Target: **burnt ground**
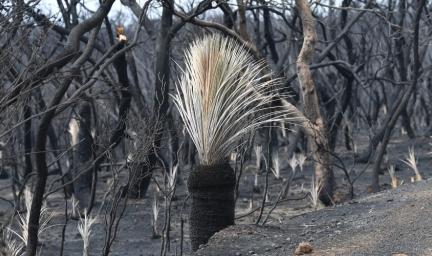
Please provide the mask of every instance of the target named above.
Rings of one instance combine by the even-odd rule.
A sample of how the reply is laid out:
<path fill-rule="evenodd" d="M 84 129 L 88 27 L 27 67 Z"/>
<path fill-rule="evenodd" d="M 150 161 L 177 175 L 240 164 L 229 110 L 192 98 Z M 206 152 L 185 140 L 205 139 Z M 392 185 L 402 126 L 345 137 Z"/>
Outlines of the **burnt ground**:
<path fill-rule="evenodd" d="M 312 163 L 308 159 L 302 172 L 298 171 L 291 185 L 288 199 L 280 202 L 269 217 L 265 226 L 254 225 L 259 213 L 265 181 L 265 173 L 259 176 L 260 193 L 253 193 L 253 182 L 256 171 L 253 162 L 247 164 L 240 182 L 236 213 L 236 225 L 217 234 L 211 239 L 210 243 L 199 251 L 198 255 L 290 255 L 300 241 L 310 241 L 317 255 L 391 255 L 391 253 L 405 253 L 409 255 L 432 255 L 432 231 L 430 218 L 432 209 L 432 181 L 424 181 L 411 184 L 410 179 L 415 173 L 399 160 L 406 158 L 409 147 L 414 146 L 420 171 L 426 179 L 432 177 L 430 137 L 421 137 L 411 140 L 399 134 L 389 145 L 383 171 L 389 163 L 396 165 L 396 176 L 405 183 L 397 189 L 391 189 L 389 174 L 384 171 L 380 178 L 383 192 L 368 196 L 367 190 L 370 180 L 371 165 L 353 162 L 353 152 L 338 147 L 338 154 L 350 172 L 350 178 L 356 178 L 354 185 L 355 198 L 351 199 L 348 192 L 348 187 L 344 172 L 335 167 L 335 175 L 337 179 L 337 206 L 318 210 L 313 209 L 305 191 L 309 189 L 312 178 Z M 162 238 L 152 238 L 152 203 L 156 196 L 160 206 L 157 230 L 162 233 L 164 222 L 164 198 L 153 182 L 146 198 L 137 200 L 128 200 L 126 210 L 118 228 L 117 237 L 112 247 L 110 255 L 160 255 Z M 64 218 L 64 201 L 62 191 L 49 195 L 47 202 L 48 207 L 53 216 L 48 229 L 41 234 L 41 256 L 59 255 Z M 180 221 L 181 215 L 185 220 L 183 245 L 183 255 L 191 255 L 188 234 L 187 211 L 190 202 L 185 200 L 187 196 L 185 182 L 177 187 L 176 198 L 172 205 L 171 212 L 170 249 L 167 255 L 180 255 L 181 231 Z M 90 242 L 90 255 L 101 255 L 105 239 L 105 212 L 98 210 L 112 179 L 112 170 L 99 172 L 97 203 L 93 213 L 97 220 L 93 227 Z M 281 147 L 279 151 L 282 179 L 276 179 L 270 173 L 267 206 L 264 211 L 263 218 L 267 216 L 282 187 L 283 180 L 291 174 L 285 148 Z M 77 229 L 77 220 L 69 220 L 65 233 L 64 256 L 81 256 L 83 243 Z M 0 222 L 5 226 L 12 213 L 12 207 L 5 201 L 0 199 Z M 11 180 L 0 180 L 1 196 L 5 199 L 11 199 L 10 188 Z M 357 140 L 359 152 L 368 144 L 366 136 Z M 184 167 L 181 176 L 184 182 L 188 174 L 188 168 Z M 155 173 L 156 180 L 163 185 L 162 173 Z M 118 168 L 118 175 L 124 180 L 127 172 Z"/>
<path fill-rule="evenodd" d="M 310 242 L 314 250 L 313 255 L 389 255 L 398 253 L 404 255 L 432 255 L 432 180 L 429 180 L 403 186 L 394 190 L 389 190 L 359 199 L 337 206 L 295 216 L 283 223 L 263 226 L 249 225 L 237 225 L 226 229 L 213 236 L 208 244 L 199 250 L 195 255 L 269 255 L 292 255 L 299 242 Z"/>

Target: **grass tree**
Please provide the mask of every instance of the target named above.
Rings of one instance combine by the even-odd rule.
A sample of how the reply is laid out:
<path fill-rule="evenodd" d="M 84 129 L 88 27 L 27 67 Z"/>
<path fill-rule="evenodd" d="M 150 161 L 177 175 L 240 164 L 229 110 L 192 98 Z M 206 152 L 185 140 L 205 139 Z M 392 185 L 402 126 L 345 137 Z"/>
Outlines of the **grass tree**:
<path fill-rule="evenodd" d="M 272 78 L 264 64 L 254 60 L 253 56 L 241 45 L 235 41 L 224 37 L 218 34 L 214 34 L 195 40 L 185 52 L 185 67 L 174 96 L 174 101 L 187 130 L 198 152 L 199 165 L 191 171 L 188 181 L 188 188 L 192 198 L 192 203 L 190 217 L 190 234 L 193 251 L 197 250 L 200 245 L 206 243 L 214 233 L 234 223 L 234 196 L 235 178 L 234 171 L 228 163 L 228 157 L 238 145 L 239 139 L 264 125 L 274 122 L 283 122 L 300 123 L 304 121 L 302 114 L 293 106 L 276 104 L 279 97 L 277 87 L 279 81 Z"/>
<path fill-rule="evenodd" d="M 418 167 L 417 162 L 417 157 L 416 159 L 414 148 L 410 147 L 409 150 L 408 156 L 405 160 L 401 160 L 414 171 L 415 175 L 414 177 L 411 177 L 412 182 L 419 181 L 423 180 L 423 178 Z"/>
<path fill-rule="evenodd" d="M 399 185 L 399 181 L 397 177 L 396 176 L 395 171 L 395 167 L 394 165 L 390 165 L 388 168 L 388 170 L 391 180 L 391 184 L 392 188 L 397 188 Z"/>
<path fill-rule="evenodd" d="M 276 179 L 280 179 L 281 178 L 280 169 L 280 162 L 278 150 L 277 152 L 276 150 L 272 156 L 272 162 L 273 164 L 272 171 Z"/>
<path fill-rule="evenodd" d="M 82 256 L 87 256 L 91 253 L 89 253 L 90 247 L 90 239 L 92 231 L 92 227 L 95 222 L 97 218 L 89 216 L 85 210 L 84 212 L 84 217 L 82 218 L 80 217 L 77 228 L 79 233 L 80 234 L 83 241 L 83 251 Z"/>

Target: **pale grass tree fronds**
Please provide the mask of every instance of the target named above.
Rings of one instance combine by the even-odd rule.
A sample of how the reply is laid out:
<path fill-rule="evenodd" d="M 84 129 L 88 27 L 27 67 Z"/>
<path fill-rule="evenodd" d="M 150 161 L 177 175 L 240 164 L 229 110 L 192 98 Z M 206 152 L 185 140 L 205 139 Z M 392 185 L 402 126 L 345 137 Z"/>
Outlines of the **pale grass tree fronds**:
<path fill-rule="evenodd" d="M 231 162 L 235 162 L 237 159 L 237 157 L 238 153 L 236 152 L 231 152 L 230 156 L 230 160 Z"/>
<path fill-rule="evenodd" d="M 392 188 L 397 188 L 399 184 L 398 178 L 396 176 L 395 171 L 395 167 L 394 165 L 390 165 L 388 168 L 388 170 L 391 180 L 391 184 Z"/>
<path fill-rule="evenodd" d="M 307 192 L 306 188 L 305 190 L 305 185 L 306 184 L 302 183 L 300 189 L 301 192 L 304 193 L 302 192 Z"/>
<path fill-rule="evenodd" d="M 30 189 L 30 188 L 26 186 L 24 189 L 23 193 L 24 197 L 24 205 L 27 211 L 30 211 L 31 207 L 32 200 L 33 198 L 33 194 Z"/>
<path fill-rule="evenodd" d="M 253 198 L 249 199 L 248 209 L 248 213 L 249 212 L 253 210 L 253 199 L 251 199 Z"/>
<path fill-rule="evenodd" d="M 414 171 L 415 175 L 415 176 L 411 178 L 413 182 L 415 181 L 419 181 L 423 180 L 422 176 L 418 167 L 414 149 L 415 148 L 411 147 L 409 148 L 408 157 L 404 160 L 401 161 L 403 162 L 407 165 Z"/>
<path fill-rule="evenodd" d="M 258 145 L 254 147 L 254 150 L 256 158 L 256 168 L 258 172 L 259 170 L 261 161 L 262 153 L 262 146 L 260 145 Z"/>
<path fill-rule="evenodd" d="M 297 163 L 299 167 L 301 172 L 303 171 L 303 167 L 307 158 L 305 155 L 306 154 L 300 153 L 296 155 Z"/>
<path fill-rule="evenodd" d="M 83 256 L 87 256 L 89 255 L 90 245 L 90 239 L 92 232 L 92 227 L 95 222 L 97 219 L 97 217 L 92 217 L 87 214 L 87 211 L 84 211 L 84 217 L 80 217 L 77 228 L 79 233 L 80 234 L 83 241 Z"/>
<path fill-rule="evenodd" d="M 356 155 L 358 152 L 358 148 L 357 144 L 353 139 L 353 151 Z"/>
<path fill-rule="evenodd" d="M 269 194 L 267 193 L 265 198 L 265 202 L 268 203 L 270 203 L 271 202 Z"/>
<path fill-rule="evenodd" d="M 293 172 L 295 172 L 296 169 L 299 163 L 298 160 L 294 154 L 291 159 L 288 161 L 290 162 L 288 162 Z"/>
<path fill-rule="evenodd" d="M 281 126 L 282 136 L 283 138 L 287 138 L 287 135 L 286 126 L 285 122 L 281 122 L 280 124 Z"/>
<path fill-rule="evenodd" d="M 70 133 L 71 137 L 71 146 L 74 146 L 78 144 L 78 140 L 79 126 L 78 120 L 76 118 L 72 118 L 69 123 L 69 127 L 68 132 Z"/>
<path fill-rule="evenodd" d="M 79 209 L 79 205 L 78 207 L 79 202 L 78 201 L 75 197 L 75 195 L 72 195 L 71 198 L 71 202 L 72 216 L 75 217 L 76 217 L 80 215 L 79 212 L 80 212 Z"/>
<path fill-rule="evenodd" d="M 16 233 L 12 232 L 12 229 L 8 228 L 6 228 L 3 233 L 3 238 L 4 246 L 2 249 L 2 251 L 5 255 L 10 256 L 20 256 L 24 255 L 24 251 L 25 243 L 22 241 L 18 240 L 13 237 Z"/>
<path fill-rule="evenodd" d="M 169 174 L 168 175 L 168 184 L 170 189 L 174 189 L 177 178 L 178 167 L 178 163 L 174 165 L 173 165 Z"/>
<path fill-rule="evenodd" d="M 383 162 L 386 164 L 388 164 L 390 160 L 389 159 L 388 153 L 387 155 L 386 153 L 383 157 Z"/>
<path fill-rule="evenodd" d="M 426 154 L 431 155 L 432 155 L 432 151 L 431 151 Z M 429 143 L 430 146 L 432 146 L 432 143 Z M 429 138 L 432 138 L 432 136 L 429 136 Z"/>
<path fill-rule="evenodd" d="M 23 192 L 24 200 L 24 204 L 27 212 L 23 215 L 19 213 L 17 214 L 18 218 L 18 222 L 19 232 L 14 231 L 14 230 L 9 228 L 8 230 L 18 237 L 25 246 L 27 246 L 30 214 L 31 204 L 33 199 L 33 195 L 29 188 L 25 187 Z M 38 235 L 40 235 L 49 228 L 49 224 L 53 216 L 53 213 L 49 212 L 45 202 L 44 202 L 41 209 L 40 215 Z"/>
<path fill-rule="evenodd" d="M 319 195 L 323 187 L 323 183 L 320 181 L 318 181 L 314 178 L 316 177 L 314 175 L 312 178 L 311 186 L 309 190 L 309 197 L 311 202 L 314 209 L 315 210 L 316 210 L 321 207 L 322 207 L 322 204 L 320 200 L 319 199 Z"/>
<path fill-rule="evenodd" d="M 280 179 L 281 178 L 280 171 L 280 164 L 279 155 L 278 151 L 275 151 L 272 155 L 272 162 L 273 168 L 271 168 L 272 171 L 276 179 Z"/>
<path fill-rule="evenodd" d="M 259 175 L 260 174 L 256 173 L 254 175 L 254 181 L 253 186 L 252 190 L 253 188 L 253 193 L 260 193 L 261 190 L 259 186 Z"/>
<path fill-rule="evenodd" d="M 382 107 L 384 115 L 388 114 L 387 113 L 387 107 L 384 103 Z"/>
<path fill-rule="evenodd" d="M 153 234 L 153 238 L 157 238 L 160 237 L 157 230 L 157 225 L 160 209 L 160 207 L 158 201 L 157 195 L 155 192 L 152 204 L 152 222 L 151 222 Z"/>
<path fill-rule="evenodd" d="M 46 204 L 43 204 L 40 215 L 39 232 L 38 230 L 39 235 L 45 232 L 48 228 L 52 227 L 53 226 L 49 226 L 50 221 L 51 221 L 54 214 L 53 212 L 49 212 L 47 207 Z"/>
<path fill-rule="evenodd" d="M 194 41 L 185 54 L 185 68 L 176 88 L 176 92 L 173 96 L 175 104 L 190 136 L 197 149 L 200 164 L 209 165 L 223 162 L 238 145 L 239 139 L 265 125 L 283 122 L 298 124 L 303 124 L 306 119 L 292 104 L 286 105 L 277 104 L 280 98 L 278 88 L 281 81 L 272 78 L 263 62 L 255 61 L 252 55 L 242 46 L 234 40 L 218 34 L 213 34 Z"/>
<path fill-rule="evenodd" d="M 27 245 L 28 227 L 29 220 L 30 216 L 31 202 L 32 204 L 33 195 L 30 189 L 26 186 L 24 189 L 23 193 L 24 199 L 24 205 L 26 209 L 25 215 L 20 215 L 22 214 L 18 213 L 18 225 L 20 230 L 20 234 L 19 234 L 11 229 L 10 231 L 14 232 L 22 241 L 25 245 L 26 246 Z M 45 210 L 46 212 L 46 207 L 43 206 L 41 210 L 41 217 L 43 216 L 42 214 Z"/>

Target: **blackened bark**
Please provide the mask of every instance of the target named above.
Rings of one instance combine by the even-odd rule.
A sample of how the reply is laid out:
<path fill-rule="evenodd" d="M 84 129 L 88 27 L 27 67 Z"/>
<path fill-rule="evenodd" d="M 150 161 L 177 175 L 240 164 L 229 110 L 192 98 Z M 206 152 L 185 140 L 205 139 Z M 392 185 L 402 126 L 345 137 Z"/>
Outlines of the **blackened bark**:
<path fill-rule="evenodd" d="M 403 30 L 404 23 L 406 16 L 406 4 L 407 4 L 405 0 L 401 0 L 399 3 L 399 10 L 398 10 L 400 17 L 401 15 L 399 22 L 399 26 L 396 30 L 395 41 L 395 48 L 396 52 L 397 68 L 401 81 L 403 82 L 407 81 L 408 76 L 407 67 L 404 48 L 406 50 L 406 40 L 403 34 L 402 28 Z M 415 136 L 414 132 L 411 126 L 410 119 L 407 112 L 406 108 L 404 108 L 401 114 L 402 120 L 402 124 L 410 138 L 414 138 Z"/>
<path fill-rule="evenodd" d="M 148 161 L 150 167 L 142 170 L 146 171 L 139 176 L 151 178 L 153 168 L 156 164 L 158 160 L 158 151 L 161 145 L 163 132 L 163 128 L 166 118 L 169 106 L 170 70 L 170 43 L 173 35 L 184 23 L 182 22 L 172 29 L 175 31 L 171 31 L 173 20 L 171 7 L 175 4 L 173 0 L 168 0 L 164 3 L 161 20 L 160 29 L 157 41 L 155 72 L 155 79 L 154 112 L 156 116 L 156 127 L 157 131 L 155 135 L 153 146 L 150 153 Z M 148 185 L 139 189 L 141 189 L 140 197 L 144 197 L 148 188 Z"/>
<path fill-rule="evenodd" d="M 406 107 L 407 103 L 409 99 L 416 87 L 420 74 L 420 70 L 421 64 L 419 54 L 419 32 L 420 20 L 422 12 L 426 2 L 426 0 L 418 0 L 417 7 L 414 21 L 414 26 L 413 28 L 414 34 L 412 50 L 413 52 L 413 63 L 412 82 L 410 87 L 405 90 L 399 103 L 395 108 L 389 115 L 391 118 L 388 123 L 384 130 L 383 138 L 377 152 L 373 168 L 372 183 L 370 187 L 371 191 L 376 192 L 380 190 L 379 181 L 379 174 L 381 166 L 382 161 L 387 147 L 387 145 L 390 140 L 392 131 L 398 119 L 402 112 Z"/>
<path fill-rule="evenodd" d="M 234 26 L 236 18 L 236 13 L 234 13 L 226 1 L 222 0 L 218 0 L 217 3 L 219 4 L 219 8 L 221 9 L 224 14 L 224 24 L 227 28 L 232 29 Z"/>
<path fill-rule="evenodd" d="M 276 64 L 279 62 L 279 55 L 278 55 L 274 39 L 274 36 L 270 12 L 268 8 L 264 7 L 263 11 L 264 25 L 264 36 L 266 40 L 268 48 L 269 48 L 272 61 Z M 264 1 L 264 5 L 266 6 L 266 4 Z"/>
<path fill-rule="evenodd" d="M 336 147 L 338 130 L 340 129 L 344 114 L 348 107 L 351 100 L 352 91 L 354 80 L 354 78 L 352 74 L 348 72 L 348 74 L 342 73 L 346 79 L 344 82 L 344 88 L 339 107 L 336 108 L 336 113 L 333 114 L 334 118 L 331 119 L 335 121 L 333 121 L 329 128 L 329 144 L 330 150 L 334 151 L 335 147 Z M 347 34 L 343 34 L 343 40 L 346 46 L 347 55 L 349 64 L 353 65 L 355 62 L 355 56 L 353 50 L 353 44 L 351 39 Z M 345 27 L 347 23 L 348 11 L 347 9 L 343 9 L 341 13 L 341 28 Z M 350 0 L 344 0 L 342 3 L 342 8 L 349 7 L 352 1 Z"/>
<path fill-rule="evenodd" d="M 210 166 L 197 166 L 190 174 L 188 181 L 188 189 L 192 198 L 192 202 L 190 216 L 190 235 L 192 250 L 196 251 L 200 245 L 207 243 L 208 239 L 215 233 L 229 226 L 234 224 L 235 205 L 234 200 L 235 176 L 234 171 L 228 163 Z"/>
<path fill-rule="evenodd" d="M 24 142 L 25 162 L 25 167 L 24 178 L 32 172 L 33 168 L 31 157 L 32 145 L 32 120 L 30 119 L 24 123 Z M 31 107 L 27 104 L 24 107 L 24 119 L 27 119 L 31 117 L 32 113 Z"/>
<path fill-rule="evenodd" d="M 124 136 L 124 132 L 126 128 L 126 121 L 130 106 L 132 96 L 130 92 L 130 88 L 128 76 L 127 72 L 127 68 L 126 53 L 122 53 L 113 63 L 117 73 L 120 87 L 120 92 L 121 96 L 120 101 L 118 118 L 116 127 L 113 133 L 110 138 L 110 144 L 113 148 L 119 143 Z M 117 50 L 115 51 L 119 51 L 124 48 L 124 44 L 119 44 Z"/>
<path fill-rule="evenodd" d="M 150 184 L 151 178 L 151 173 L 149 164 L 141 159 L 137 159 L 128 164 L 128 166 L 130 173 L 128 189 L 128 197 L 133 198 L 144 198 Z"/>
<path fill-rule="evenodd" d="M 73 149 L 73 163 L 72 176 L 75 180 L 73 183 L 74 193 L 78 201 L 78 205 L 80 210 L 89 209 L 92 183 L 94 170 L 88 170 L 87 168 L 93 159 L 93 147 L 94 149 L 93 139 L 91 133 L 91 105 L 86 102 L 80 105 L 77 112 L 78 112 L 73 121 L 78 129 L 72 136 L 76 136 L 75 141 L 76 144 Z"/>

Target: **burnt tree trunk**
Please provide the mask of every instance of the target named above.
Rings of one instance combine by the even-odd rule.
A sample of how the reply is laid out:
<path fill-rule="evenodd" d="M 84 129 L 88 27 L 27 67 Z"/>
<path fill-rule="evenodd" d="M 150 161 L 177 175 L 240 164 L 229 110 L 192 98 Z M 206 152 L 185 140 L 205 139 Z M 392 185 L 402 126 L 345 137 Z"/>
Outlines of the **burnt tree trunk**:
<path fill-rule="evenodd" d="M 314 20 L 307 0 L 296 0 L 296 6 L 303 24 L 303 44 L 297 60 L 297 71 L 303 100 L 305 115 L 309 120 L 312 129 L 308 133 L 308 138 L 310 150 L 315 163 L 315 180 L 317 187 L 321 187 L 319 194 L 319 198 L 324 204 L 329 205 L 332 203 L 332 199 L 334 182 L 334 175 L 330 165 L 330 155 L 325 122 L 320 111 L 319 102 L 316 89 L 309 66 L 313 56 L 317 37 Z"/>
<path fill-rule="evenodd" d="M 150 179 L 152 175 L 152 170 L 158 160 L 158 152 L 160 147 L 163 134 L 163 129 L 169 106 L 169 100 L 168 102 L 170 83 L 169 79 L 170 77 L 170 43 L 173 36 L 183 23 L 177 24 L 173 29 L 173 14 L 171 8 L 174 4 L 174 0 L 168 0 L 164 2 L 159 33 L 157 40 L 155 67 L 155 86 L 154 109 L 156 124 L 155 130 L 157 129 L 154 140 L 153 147 L 151 150 L 148 161 L 149 163 L 149 168 L 143 168 L 139 176 Z M 149 182 L 145 181 L 144 186 L 140 186 L 140 195 L 144 197 L 148 188 Z"/>
<path fill-rule="evenodd" d="M 397 121 L 406 107 L 408 101 L 416 87 L 420 73 L 420 69 L 421 65 L 419 55 L 419 32 L 420 20 L 421 14 L 425 5 L 426 0 L 419 0 L 417 3 L 417 7 L 415 16 L 414 21 L 414 29 L 413 27 L 414 34 L 412 50 L 413 52 L 413 62 L 412 81 L 410 86 L 404 92 L 399 102 L 391 113 L 389 113 L 390 119 L 387 125 L 384 130 L 383 134 L 383 138 L 378 148 L 373 168 L 372 184 L 371 184 L 370 188 L 372 192 L 376 192 L 380 190 L 379 181 L 379 174 L 383 158 L 394 127 Z"/>
<path fill-rule="evenodd" d="M 80 105 L 75 116 L 69 123 L 69 127 L 71 135 L 71 146 L 73 147 L 72 176 L 74 180 L 73 185 L 74 195 L 78 201 L 78 205 L 80 210 L 88 209 L 90 206 L 91 189 L 93 176 L 92 170 L 88 170 L 87 166 L 90 165 L 93 158 L 93 139 L 91 133 L 91 107 L 90 103 L 86 102 Z"/>

